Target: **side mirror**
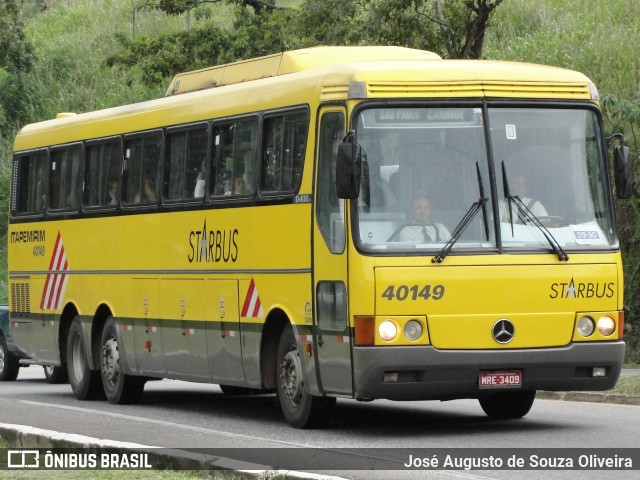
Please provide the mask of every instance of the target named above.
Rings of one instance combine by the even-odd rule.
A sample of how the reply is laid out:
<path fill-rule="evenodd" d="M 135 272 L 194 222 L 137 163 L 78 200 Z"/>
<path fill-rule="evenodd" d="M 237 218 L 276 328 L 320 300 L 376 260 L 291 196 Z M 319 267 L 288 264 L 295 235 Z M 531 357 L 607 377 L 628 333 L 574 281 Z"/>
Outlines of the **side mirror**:
<path fill-rule="evenodd" d="M 629 155 L 629 148 L 623 145 L 614 147 L 613 151 L 614 161 L 614 172 L 616 192 L 617 199 L 629 199 L 632 195 L 632 167 Z"/>
<path fill-rule="evenodd" d="M 345 142 L 338 146 L 336 169 L 336 193 L 339 198 L 346 199 L 354 199 L 358 197 L 360 188 L 361 166 L 361 148 L 357 143 Z M 348 136 L 353 139 L 351 135 Z"/>

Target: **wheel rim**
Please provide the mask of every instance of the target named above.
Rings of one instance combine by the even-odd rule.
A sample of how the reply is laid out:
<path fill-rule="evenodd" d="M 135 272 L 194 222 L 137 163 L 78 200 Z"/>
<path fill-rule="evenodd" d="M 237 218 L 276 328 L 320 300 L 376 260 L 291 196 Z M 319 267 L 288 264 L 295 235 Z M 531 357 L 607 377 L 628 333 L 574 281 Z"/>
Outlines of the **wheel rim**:
<path fill-rule="evenodd" d="M 48 365 L 43 367 L 45 371 L 46 376 L 52 376 L 54 367 Z"/>
<path fill-rule="evenodd" d="M 103 376 L 111 385 L 115 385 L 117 382 L 119 374 L 119 357 L 117 341 L 115 336 L 110 336 L 104 344 L 102 348 L 102 354 L 101 363 Z"/>
<path fill-rule="evenodd" d="M 303 383 L 301 373 L 301 364 L 298 356 L 297 349 L 294 349 L 286 354 L 283 361 L 280 365 L 280 381 L 282 390 L 289 403 L 295 407 L 298 407 L 302 398 L 303 392 Z"/>
<path fill-rule="evenodd" d="M 4 347 L 2 346 L 0 346 L 0 372 L 4 371 L 5 365 L 5 354 Z"/>
<path fill-rule="evenodd" d="M 78 335 L 73 339 L 72 352 L 72 368 L 75 378 L 77 382 L 82 382 L 84 375 L 84 369 L 85 365 L 84 352 L 82 341 L 80 336 Z"/>

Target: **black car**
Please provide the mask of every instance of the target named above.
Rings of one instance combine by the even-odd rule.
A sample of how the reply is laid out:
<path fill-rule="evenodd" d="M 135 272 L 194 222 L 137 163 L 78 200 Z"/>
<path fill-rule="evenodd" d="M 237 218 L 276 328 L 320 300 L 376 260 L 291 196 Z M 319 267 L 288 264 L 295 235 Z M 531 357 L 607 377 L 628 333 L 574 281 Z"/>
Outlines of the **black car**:
<path fill-rule="evenodd" d="M 13 343 L 11 335 L 8 306 L 6 305 L 0 305 L 0 381 L 12 381 L 17 378 L 20 366 L 20 359 L 27 359 L 26 354 L 16 347 Z"/>
<path fill-rule="evenodd" d="M 17 377 L 21 366 L 25 367 L 36 363 L 12 342 L 8 305 L 0 305 L 0 381 L 14 381 Z M 59 366 L 43 365 L 46 380 L 50 383 L 64 383 L 68 381 L 66 366 Z"/>

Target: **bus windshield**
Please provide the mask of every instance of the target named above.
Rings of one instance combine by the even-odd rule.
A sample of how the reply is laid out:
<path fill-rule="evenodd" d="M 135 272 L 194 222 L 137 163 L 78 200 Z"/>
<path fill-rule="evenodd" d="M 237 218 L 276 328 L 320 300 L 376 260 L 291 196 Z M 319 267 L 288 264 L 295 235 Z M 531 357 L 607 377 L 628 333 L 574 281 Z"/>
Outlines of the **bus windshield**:
<path fill-rule="evenodd" d="M 447 244 L 452 253 L 470 251 L 579 251 L 583 249 L 611 249 L 616 243 L 606 164 L 597 114 L 591 109 L 505 106 L 488 106 L 434 107 L 368 108 L 360 111 L 357 118 L 357 141 L 361 145 L 363 165 L 360 195 L 353 210 L 355 243 L 361 251 L 373 253 L 418 253 L 426 250 L 441 251 Z"/>

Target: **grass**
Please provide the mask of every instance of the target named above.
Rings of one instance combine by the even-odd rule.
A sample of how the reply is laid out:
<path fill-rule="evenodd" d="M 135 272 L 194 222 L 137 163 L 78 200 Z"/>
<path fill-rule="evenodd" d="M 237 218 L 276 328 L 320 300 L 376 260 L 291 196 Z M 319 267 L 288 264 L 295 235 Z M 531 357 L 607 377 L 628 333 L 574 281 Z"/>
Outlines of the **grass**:
<path fill-rule="evenodd" d="M 612 93 L 620 98 L 627 98 L 636 93 L 640 72 L 640 58 L 637 54 L 637 47 L 640 42 L 640 3 L 633 0 L 588 1 L 580 0 L 542 0 L 534 2 L 527 0 L 509 0 L 496 9 L 485 42 L 485 58 L 525 61 L 553 65 L 581 71 L 591 78 L 602 92 Z"/>
<path fill-rule="evenodd" d="M 633 396 L 640 395 L 640 375 L 626 375 L 620 377 L 615 387 L 607 392 L 608 393 L 616 394 Z"/>

